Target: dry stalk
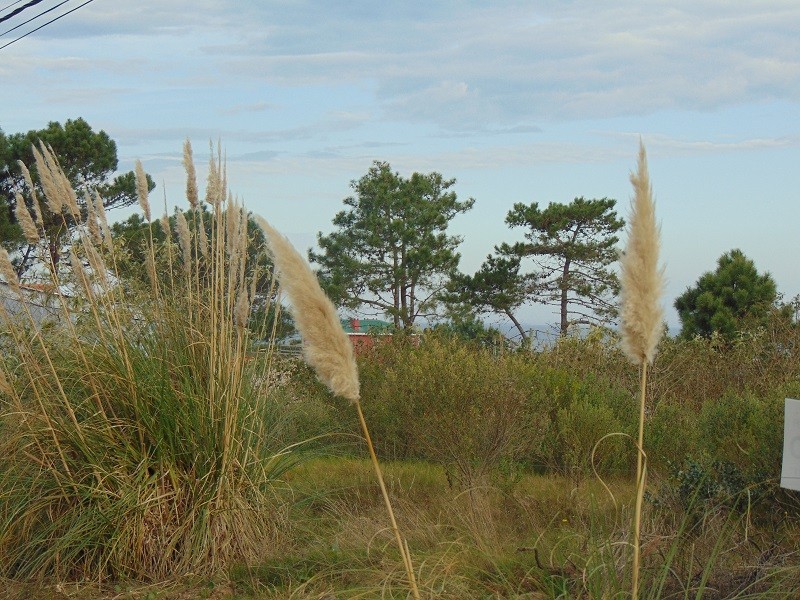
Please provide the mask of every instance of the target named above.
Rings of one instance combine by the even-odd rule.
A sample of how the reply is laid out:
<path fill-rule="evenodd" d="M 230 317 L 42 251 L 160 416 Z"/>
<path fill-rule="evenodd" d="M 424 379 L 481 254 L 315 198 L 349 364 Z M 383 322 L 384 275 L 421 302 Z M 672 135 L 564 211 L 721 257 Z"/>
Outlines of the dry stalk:
<path fill-rule="evenodd" d="M 621 259 L 622 321 L 622 332 L 623 348 L 628 358 L 641 368 L 638 436 L 637 441 L 637 470 L 636 481 L 637 491 L 634 518 L 632 574 L 631 588 L 633 600 L 638 600 L 639 592 L 641 515 L 646 477 L 646 457 L 643 448 L 646 391 L 648 366 L 653 360 L 657 346 L 663 332 L 663 312 L 660 301 L 663 290 L 663 270 L 658 264 L 660 240 L 659 229 L 655 220 L 655 211 L 644 146 L 640 143 L 637 172 L 631 174 L 630 179 L 634 189 L 628 232 L 628 245 Z"/>
<path fill-rule="evenodd" d="M 319 378 L 333 393 L 351 401 L 355 406 L 367 446 L 406 572 L 413 597 L 418 600 L 420 597 L 409 552 L 399 530 L 380 466 L 361 407 L 358 373 L 352 345 L 343 330 L 334 306 L 321 289 L 316 277 L 307 263 L 294 248 L 290 242 L 261 217 L 256 216 L 255 220 L 265 233 L 273 257 L 279 280 L 290 301 L 297 328 L 304 341 L 304 351 L 306 359 L 315 370 Z"/>

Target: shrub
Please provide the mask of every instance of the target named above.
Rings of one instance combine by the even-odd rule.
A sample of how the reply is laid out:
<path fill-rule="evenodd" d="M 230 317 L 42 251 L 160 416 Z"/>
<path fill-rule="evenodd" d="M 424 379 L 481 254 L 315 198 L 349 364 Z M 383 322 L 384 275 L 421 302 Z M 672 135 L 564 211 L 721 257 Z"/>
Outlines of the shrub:
<path fill-rule="evenodd" d="M 553 471 L 564 474 L 585 475 L 592 473 L 591 457 L 596 445 L 594 464 L 599 473 L 624 473 L 629 470 L 635 458 L 631 443 L 625 441 L 624 434 L 631 435 L 635 429 L 635 401 L 633 396 L 591 375 L 578 374 L 561 368 L 543 367 L 541 358 L 537 360 L 519 365 L 516 383 L 526 394 L 526 417 L 531 444 L 526 459 L 536 471 Z M 622 436 L 604 436 L 621 432 Z"/>
<path fill-rule="evenodd" d="M 370 363 L 363 371 L 363 403 L 378 443 L 384 452 L 394 450 L 395 455 L 423 457 L 444 465 L 455 482 L 467 488 L 482 480 L 505 459 L 514 459 L 524 454 L 526 441 L 523 416 L 525 396 L 514 382 L 513 360 L 496 358 L 489 351 L 445 337 L 426 336 L 417 347 L 402 341 L 377 350 L 371 357 Z"/>

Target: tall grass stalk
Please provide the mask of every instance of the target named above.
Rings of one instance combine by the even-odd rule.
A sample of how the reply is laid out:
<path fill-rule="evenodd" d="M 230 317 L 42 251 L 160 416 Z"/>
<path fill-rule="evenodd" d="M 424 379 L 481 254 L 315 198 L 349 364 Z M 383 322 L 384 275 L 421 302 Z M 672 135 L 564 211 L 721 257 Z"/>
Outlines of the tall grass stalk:
<path fill-rule="evenodd" d="M 287 240 L 265 220 L 257 217 L 257 221 L 267 237 L 281 284 L 288 296 L 297 327 L 304 341 L 304 355 L 319 377 L 333 393 L 351 401 L 355 405 L 359 421 L 367 446 L 406 572 L 414 599 L 420 598 L 409 550 L 399 530 L 381 469 L 361 407 L 358 373 L 352 345 L 343 330 L 334 306 L 319 286 L 318 280 L 307 263 Z"/>
<path fill-rule="evenodd" d="M 77 222 L 68 261 L 72 273 L 50 262 L 50 297 L 31 302 L 32 291 L 19 282 L 8 255 L 0 252 L 0 271 L 7 284 L 0 311 L 0 577 L 50 576 L 59 579 L 137 578 L 154 580 L 187 573 L 216 573 L 236 562 L 256 561 L 276 542 L 283 513 L 273 490 L 277 478 L 290 463 L 277 428 L 280 410 L 264 382 L 269 381 L 269 360 L 253 359 L 248 323 L 258 281 L 269 280 L 248 252 L 247 213 L 224 194 L 221 161 L 212 161 L 211 208 L 201 205 L 193 188 L 194 168 L 188 169 L 191 212 L 175 220 L 181 230 L 161 244 L 152 237 L 153 227 L 169 228 L 168 218 L 151 224 L 144 172 L 137 164 L 138 196 L 147 220 L 143 256 L 146 273 L 111 236 L 100 197 L 87 197 L 92 206 L 83 218 L 75 208 L 75 196 L 50 149 L 41 145 L 36 151 L 35 173 L 43 188 L 48 219 Z M 42 260 L 50 260 L 50 254 L 42 243 Z M 199 249 L 200 239 L 210 240 L 204 252 Z M 261 292 L 260 301 L 269 303 L 269 293 Z"/>
<path fill-rule="evenodd" d="M 621 259 L 622 321 L 622 334 L 623 348 L 628 358 L 641 369 L 640 383 L 639 422 L 637 442 L 637 467 L 636 480 L 637 490 L 634 519 L 631 597 L 636 600 L 639 594 L 640 531 L 643 499 L 646 477 L 646 456 L 644 452 L 644 429 L 647 374 L 648 364 L 652 363 L 658 343 L 663 332 L 663 312 L 660 301 L 663 290 L 663 269 L 658 266 L 660 239 L 659 229 L 655 219 L 655 211 L 644 145 L 640 143 L 637 172 L 631 174 L 630 179 L 634 189 L 634 194 L 628 228 L 628 241 L 626 250 Z"/>

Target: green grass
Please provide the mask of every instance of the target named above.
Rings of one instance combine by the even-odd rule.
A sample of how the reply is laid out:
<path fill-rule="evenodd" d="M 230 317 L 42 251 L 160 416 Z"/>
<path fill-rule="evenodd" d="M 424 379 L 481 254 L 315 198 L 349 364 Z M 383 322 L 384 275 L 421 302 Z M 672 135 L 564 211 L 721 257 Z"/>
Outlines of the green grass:
<path fill-rule="evenodd" d="M 483 598 L 627 598 L 629 549 L 625 543 L 634 493 L 630 480 L 606 481 L 614 496 L 614 502 L 597 479 L 526 475 L 502 489 L 494 486 L 468 493 L 450 488 L 443 468 L 423 462 L 399 462 L 386 464 L 387 482 L 396 505 L 398 521 L 407 537 L 423 597 L 462 599 Z M 62 585 L 62 595 L 54 595 L 54 583 L 22 587 L 26 598 L 158 598 L 166 600 L 204 597 L 258 600 L 344 598 L 407 598 L 408 589 L 399 554 L 387 527 L 380 493 L 367 460 L 344 457 L 312 459 L 285 473 L 282 495 L 292 507 L 281 548 L 264 548 L 262 559 L 232 565 L 226 573 L 211 578 L 170 578 L 159 584 L 144 586 L 135 582 L 101 586 L 89 583 Z M 709 505 L 699 514 L 681 513 L 676 505 L 663 509 L 647 504 L 644 524 L 642 598 L 791 598 L 800 580 L 796 549 L 800 534 L 796 526 L 774 529 L 740 513 Z"/>

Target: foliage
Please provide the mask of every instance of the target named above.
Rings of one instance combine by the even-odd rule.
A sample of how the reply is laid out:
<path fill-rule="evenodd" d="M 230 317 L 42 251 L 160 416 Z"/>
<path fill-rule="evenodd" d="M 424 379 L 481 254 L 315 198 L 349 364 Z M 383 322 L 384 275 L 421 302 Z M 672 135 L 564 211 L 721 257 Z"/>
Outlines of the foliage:
<path fill-rule="evenodd" d="M 759 274 L 753 261 L 745 256 L 741 250 L 735 249 L 720 256 L 715 271 L 704 273 L 698 280 L 695 286 L 689 288 L 674 301 L 682 324 L 681 337 L 688 338 L 699 336 L 709 337 L 716 332 L 728 341 L 734 339 L 737 334 L 766 324 L 778 300 L 776 283 L 769 273 Z M 789 316 L 787 307 L 785 317 Z"/>
<path fill-rule="evenodd" d="M 579 377 L 569 371 L 533 363 L 523 370 L 519 384 L 527 393 L 528 423 L 532 425 L 529 435 L 538 442 L 530 448 L 526 459 L 530 467 L 540 472 L 551 472 L 579 477 L 590 475 L 595 469 L 598 473 L 609 475 L 628 474 L 633 464 L 634 453 L 623 451 L 631 446 L 622 436 L 634 434 L 633 399 L 627 394 L 594 377 Z"/>
<path fill-rule="evenodd" d="M 616 274 L 609 268 L 619 257 L 615 246 L 619 240 L 616 234 L 624 225 L 624 221 L 618 218 L 614 208 L 616 201 L 608 198 L 588 200 L 580 196 L 569 204 L 551 203 L 542 211 L 536 202 L 529 205 L 516 203 L 505 219 L 509 227 L 524 227 L 526 242 L 500 245 L 499 251 L 504 255 L 522 258 L 531 257 L 538 268 L 535 300 L 558 306 L 560 311 L 560 333 L 565 336 L 570 324 L 589 324 L 609 321 L 615 314 L 614 298 L 619 286 Z"/>
<path fill-rule="evenodd" d="M 263 329 L 263 323 L 273 324 L 269 332 L 262 332 L 270 339 L 282 339 L 293 334 L 295 330 L 290 315 L 276 303 L 277 288 L 272 278 L 272 263 L 265 250 L 265 240 L 263 231 L 248 214 L 246 237 L 246 277 L 256 276 L 252 290 L 250 327 L 254 332 Z M 128 219 L 114 223 L 110 226 L 117 252 L 117 269 L 125 280 L 137 280 L 141 283 L 146 283 L 148 277 L 146 264 L 150 256 L 150 246 L 154 242 L 177 253 L 181 244 L 175 215 L 170 216 L 164 215 L 160 220 L 148 223 L 141 214 L 133 214 Z M 202 226 L 208 239 L 218 227 L 217 216 L 204 205 L 184 215 L 190 229 L 195 231 Z M 171 255 L 164 251 L 161 256 L 156 256 L 157 266 L 156 271 L 164 283 L 168 283 L 171 272 L 170 265 Z M 192 256 L 202 267 L 204 260 L 198 248 L 191 248 Z"/>
<path fill-rule="evenodd" d="M 86 213 L 86 193 L 90 190 L 99 194 L 106 209 L 128 206 L 137 201 L 134 172 L 130 172 L 111 178 L 118 165 L 116 145 L 103 130 L 95 133 L 85 119 L 79 118 L 64 123 L 50 122 L 45 129 L 0 136 L 0 215 L 0 230 L 3 234 L 2 243 L 8 250 L 17 250 L 22 254 L 17 266 L 18 273 L 24 273 L 37 258 L 33 245 L 26 240 L 14 211 L 20 194 L 28 211 L 36 221 L 41 220 L 39 231 L 53 265 L 58 265 L 62 254 L 62 246 L 69 243 L 69 233 Z M 39 204 L 25 182 L 25 175 L 19 163 L 30 166 L 30 175 L 38 198 L 45 198 L 40 174 L 35 162 L 35 152 L 40 150 L 48 146 L 57 157 L 60 169 L 76 192 L 73 196 L 82 215 L 75 216 L 65 205 L 56 211 L 50 202 Z M 152 190 L 156 184 L 148 177 L 148 189 Z M 41 168 L 51 171 L 42 163 Z"/>
<path fill-rule="evenodd" d="M 320 265 L 320 277 L 327 292 L 337 303 L 352 308 L 363 306 L 390 316 L 396 327 L 410 328 L 419 316 L 429 313 L 437 301 L 447 279 L 457 266 L 459 258 L 456 250 L 462 239 L 445 234 L 449 223 L 457 215 L 470 209 L 475 200 L 460 202 L 451 188 L 455 183 L 454 179 L 446 180 L 438 173 L 423 174 L 414 173 L 407 179 L 392 171 L 388 163 L 376 161 L 367 174 L 357 181 L 350 182 L 355 195 L 344 199 L 345 209 L 332 219 L 337 231 L 327 235 L 317 235 L 321 253 L 310 252 L 310 259 Z"/>
<path fill-rule="evenodd" d="M 275 498 L 274 482 L 289 464 L 283 422 L 289 408 L 277 393 L 269 352 L 254 358 L 246 322 L 257 268 L 248 271 L 244 244 L 246 216 L 238 206 L 225 208 L 220 164 L 212 165 L 211 197 L 215 218 L 206 248 L 194 229 L 185 232 L 180 246 L 202 248 L 198 253 L 177 252 L 167 244 L 150 240 L 145 261 L 146 281 L 122 281 L 116 268 L 118 255 L 104 228 L 95 239 L 88 224 L 70 255 L 74 275 L 68 282 L 53 271 L 52 317 L 41 321 L 29 307 L 26 291 L 18 287 L 6 255 L 0 257 L 9 285 L 1 310 L 3 355 L 0 361 L 0 425 L 3 435 L 0 451 L 0 574 L 9 578 L 54 577 L 60 580 L 157 580 L 187 573 L 208 574 L 223 572 L 236 561 L 252 562 L 276 541 L 284 515 Z M 156 257 L 167 255 L 170 279 L 156 276 Z"/>
<path fill-rule="evenodd" d="M 498 361 L 486 350 L 441 336 L 427 336 L 418 346 L 405 342 L 382 345 L 371 358 L 371 363 L 362 367 L 364 386 L 362 392 L 364 409 L 373 426 L 375 437 L 384 452 L 414 448 L 413 455 L 426 458 L 445 466 L 453 479 L 466 488 L 483 481 L 504 458 L 517 459 L 522 457 L 525 443 L 524 428 L 524 393 L 512 383 L 514 374 L 511 361 Z"/>
<path fill-rule="evenodd" d="M 435 334 L 447 337 L 454 337 L 465 342 L 470 342 L 497 352 L 501 352 L 511 348 L 507 339 L 499 330 L 491 326 L 487 326 L 481 319 L 469 314 L 465 315 L 455 314 L 448 320 L 437 324 L 431 329 Z"/>
<path fill-rule="evenodd" d="M 519 273 L 521 257 L 517 256 L 495 256 L 489 255 L 478 271 L 473 276 L 456 273 L 448 285 L 448 301 L 466 307 L 478 314 L 488 312 L 504 315 L 510 319 L 518 331 L 523 345 L 527 343 L 527 333 L 513 313 L 527 302 L 532 289 L 535 285 L 535 275 L 523 275 Z"/>
<path fill-rule="evenodd" d="M 434 330 L 415 345 L 412 340 L 401 340 L 382 345 L 361 359 L 364 406 L 381 453 L 396 458 L 420 458 L 446 465 L 455 480 L 472 481 L 497 473 L 515 463 L 533 471 L 567 474 L 582 477 L 592 473 L 592 455 L 594 450 L 594 468 L 605 474 L 629 473 L 634 455 L 623 451 L 627 446 L 622 436 L 613 436 L 596 445 L 608 433 L 633 433 L 633 396 L 597 378 L 580 377 L 561 368 L 550 366 L 548 359 L 523 352 L 500 352 Z"/>

